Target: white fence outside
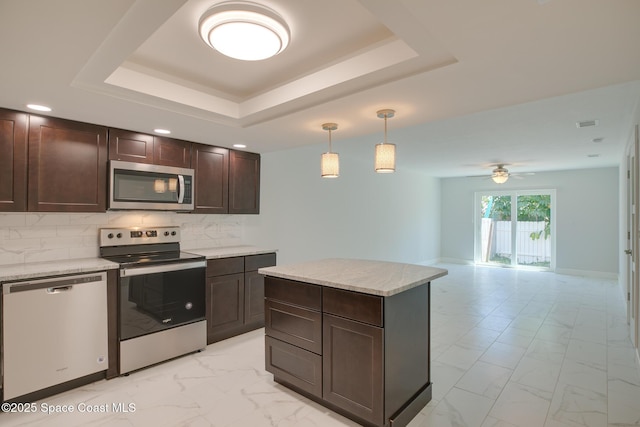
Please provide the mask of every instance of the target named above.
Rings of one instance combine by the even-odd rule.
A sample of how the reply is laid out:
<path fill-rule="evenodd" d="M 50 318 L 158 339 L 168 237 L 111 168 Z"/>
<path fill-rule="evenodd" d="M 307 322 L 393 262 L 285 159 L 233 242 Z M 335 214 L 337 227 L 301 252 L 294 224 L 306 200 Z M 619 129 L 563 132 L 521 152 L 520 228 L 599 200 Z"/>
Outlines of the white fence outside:
<path fill-rule="evenodd" d="M 517 264 L 525 265 L 538 264 L 550 264 L 551 258 L 551 238 L 544 239 L 544 232 L 539 239 L 534 240 L 530 237 L 533 232 L 537 233 L 544 229 L 546 222 L 520 221 L 516 221 L 516 242 Z M 491 219 L 483 218 L 482 223 L 481 235 L 482 241 L 482 262 L 488 262 L 497 257 L 512 259 L 512 230 L 511 221 L 495 221 Z"/>

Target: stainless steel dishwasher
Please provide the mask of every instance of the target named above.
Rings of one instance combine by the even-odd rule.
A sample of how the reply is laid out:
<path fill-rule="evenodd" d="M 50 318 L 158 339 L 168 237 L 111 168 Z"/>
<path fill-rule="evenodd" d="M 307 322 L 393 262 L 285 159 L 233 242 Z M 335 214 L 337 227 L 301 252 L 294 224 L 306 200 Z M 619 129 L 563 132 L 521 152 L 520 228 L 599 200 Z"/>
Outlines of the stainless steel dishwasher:
<path fill-rule="evenodd" d="M 45 279 L 2 284 L 3 296 L 2 306 L 3 318 L 2 334 L 3 348 L 3 379 L 4 401 L 107 369 L 108 364 L 106 272 L 61 276 Z"/>

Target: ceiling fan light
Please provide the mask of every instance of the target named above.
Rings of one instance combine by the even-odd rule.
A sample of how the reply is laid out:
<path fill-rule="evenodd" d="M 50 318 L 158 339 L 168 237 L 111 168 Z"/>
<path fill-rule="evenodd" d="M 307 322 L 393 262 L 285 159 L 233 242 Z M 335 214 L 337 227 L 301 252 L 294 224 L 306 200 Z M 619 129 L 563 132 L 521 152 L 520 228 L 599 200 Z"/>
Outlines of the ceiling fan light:
<path fill-rule="evenodd" d="M 500 184 L 506 183 L 509 177 L 509 173 L 505 171 L 494 171 L 492 175 L 492 179 L 495 183 Z"/>
<path fill-rule="evenodd" d="M 275 12 L 265 7 L 250 2 L 229 2 L 217 5 L 209 9 L 201 18 L 199 24 L 199 33 L 204 42 L 212 48 L 229 57 L 241 60 L 252 61 L 267 59 L 280 53 L 289 45 L 290 35 L 288 27 L 282 18 Z"/>

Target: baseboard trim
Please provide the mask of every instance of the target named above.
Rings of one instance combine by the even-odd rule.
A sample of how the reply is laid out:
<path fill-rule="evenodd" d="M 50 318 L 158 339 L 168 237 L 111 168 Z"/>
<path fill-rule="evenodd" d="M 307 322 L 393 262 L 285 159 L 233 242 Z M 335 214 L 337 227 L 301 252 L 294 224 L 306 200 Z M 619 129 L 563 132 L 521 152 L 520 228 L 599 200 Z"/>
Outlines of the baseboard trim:
<path fill-rule="evenodd" d="M 611 280 L 618 280 L 618 275 L 617 273 L 597 271 L 582 270 L 572 269 L 564 269 L 556 268 L 555 272 L 559 274 L 597 278 Z"/>
<path fill-rule="evenodd" d="M 576 269 L 556 268 L 554 272 L 558 274 L 596 278 L 610 280 L 619 280 L 619 273 L 597 271 L 583 270 Z M 476 266 L 489 267 L 493 267 L 493 265 L 488 265 L 477 264 L 472 260 L 442 257 L 437 259 L 431 260 L 423 265 L 430 265 L 444 263 Z M 504 266 L 507 268 L 516 268 L 518 267 Z M 496 265 L 496 267 L 504 267 L 502 266 Z"/>

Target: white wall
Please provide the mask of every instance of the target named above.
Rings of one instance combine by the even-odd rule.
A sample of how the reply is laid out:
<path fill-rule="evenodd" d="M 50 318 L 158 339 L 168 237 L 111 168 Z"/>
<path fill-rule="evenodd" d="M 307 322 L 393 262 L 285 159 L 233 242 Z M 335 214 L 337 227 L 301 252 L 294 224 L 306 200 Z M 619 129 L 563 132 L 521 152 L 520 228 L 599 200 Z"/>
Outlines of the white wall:
<path fill-rule="evenodd" d="M 600 274 L 617 278 L 619 257 L 618 248 L 619 222 L 618 167 L 539 173 L 521 180 L 513 179 L 501 185 L 479 178 L 452 178 L 442 179 L 441 228 L 442 236 L 441 255 L 444 260 L 464 262 L 472 262 L 474 257 L 474 231 L 473 214 L 474 192 L 484 190 L 556 189 L 556 244 L 556 271 L 568 273 Z"/>
<path fill-rule="evenodd" d="M 320 178 L 320 156 L 325 146 L 315 146 L 264 154 L 262 158 L 261 193 L 261 212 L 259 216 L 246 218 L 244 240 L 260 245 L 279 248 L 278 263 L 282 264 L 329 257 L 347 257 L 427 264 L 439 258 L 440 236 L 440 180 L 418 172 L 399 169 L 394 174 L 376 174 L 373 170 L 373 144 L 369 144 L 362 150 L 355 148 L 356 142 L 350 141 L 349 148 L 335 144 L 334 150 L 340 153 L 340 177 L 335 179 Z"/>

